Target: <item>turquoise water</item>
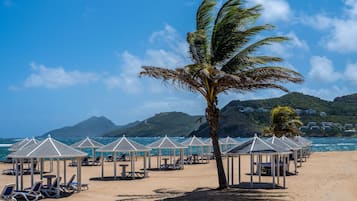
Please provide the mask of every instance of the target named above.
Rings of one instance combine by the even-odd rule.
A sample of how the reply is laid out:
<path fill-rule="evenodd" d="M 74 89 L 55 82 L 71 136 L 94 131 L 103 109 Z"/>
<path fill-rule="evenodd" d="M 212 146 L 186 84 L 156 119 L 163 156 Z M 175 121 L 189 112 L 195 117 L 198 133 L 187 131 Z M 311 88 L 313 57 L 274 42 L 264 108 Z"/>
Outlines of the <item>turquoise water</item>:
<path fill-rule="evenodd" d="M 312 147 L 312 151 L 316 152 L 337 151 L 346 151 L 357 150 L 357 138 L 341 138 L 337 137 L 325 138 L 312 137 L 307 139 L 311 140 L 313 142 Z M 10 152 L 8 150 L 9 146 L 20 139 L 0 139 L 0 160 L 4 160 Z M 157 137 L 136 137 L 132 138 L 129 138 L 139 143 L 146 145 L 151 143 L 160 138 Z M 64 143 L 70 145 L 82 139 L 80 138 L 60 139 L 60 138 L 56 140 L 58 140 Z M 117 139 L 118 138 L 105 138 L 99 137 L 94 139 L 104 144 L 107 144 Z M 184 141 L 186 139 L 182 137 L 177 137 L 176 140 L 180 142 Z M 248 138 L 235 138 L 239 141 L 243 141 Z M 89 153 L 90 153 L 90 150 L 84 150 Z"/>

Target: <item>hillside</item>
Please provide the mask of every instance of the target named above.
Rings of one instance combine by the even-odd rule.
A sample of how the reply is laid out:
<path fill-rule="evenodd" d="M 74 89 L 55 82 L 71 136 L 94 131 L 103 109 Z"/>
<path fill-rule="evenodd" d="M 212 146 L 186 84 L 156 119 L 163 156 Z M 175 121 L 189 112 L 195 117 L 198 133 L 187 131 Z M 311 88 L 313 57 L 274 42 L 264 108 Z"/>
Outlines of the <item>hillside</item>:
<path fill-rule="evenodd" d="M 236 100 L 231 102 L 221 109 L 220 118 L 220 127 L 218 132 L 219 136 L 235 136 L 248 137 L 254 135 L 254 133 L 261 133 L 264 128 L 269 126 L 269 117 L 271 109 L 276 106 L 289 106 L 296 109 L 297 113 L 301 116 L 301 120 L 306 124 L 309 122 L 334 122 L 343 125 L 347 123 L 355 125 L 357 122 L 357 94 L 334 98 L 334 101 L 328 101 L 320 99 L 316 97 L 294 92 L 295 93 L 290 93 L 278 98 L 242 101 Z M 198 130 L 192 133 L 198 136 L 208 136 L 208 128 L 207 124 L 203 124 Z"/>
<path fill-rule="evenodd" d="M 104 117 L 92 117 L 72 126 L 68 126 L 50 131 L 44 134 L 43 136 L 47 136 L 49 134 L 54 137 L 63 137 L 61 138 L 70 137 L 86 137 L 101 136 L 105 133 L 109 132 L 113 130 L 118 129 L 118 126 L 116 125 L 110 120 Z"/>
<path fill-rule="evenodd" d="M 294 92 L 277 98 L 241 101 L 238 100 L 232 101 L 221 109 L 220 114 L 220 127 L 218 131 L 219 137 L 232 136 L 249 137 L 257 133 L 261 133 L 264 128 L 269 126 L 270 122 L 270 110 L 276 106 L 289 106 L 295 109 L 306 126 L 308 122 L 314 122 L 322 128 L 324 125 L 324 129 L 330 127 L 328 132 L 305 132 L 309 135 L 318 136 L 330 136 L 343 135 L 347 136 L 356 135 L 356 133 L 353 129 L 357 130 L 357 94 L 337 97 L 332 101 L 327 101 L 316 97 Z M 48 132 L 44 136 L 50 134 L 56 137 L 69 137 L 100 136 L 121 136 L 124 134 L 128 136 L 184 136 L 193 135 L 208 137 L 208 127 L 203 116 L 193 116 L 180 112 L 165 112 L 157 114 L 143 121 L 138 121 L 122 126 L 118 126 L 108 119 L 104 117 L 92 117 L 75 125 L 53 130 Z M 350 133 L 344 133 L 343 129 L 346 129 L 346 124 L 349 124 L 348 129 Z"/>
<path fill-rule="evenodd" d="M 191 116 L 187 114 L 179 112 L 167 112 L 163 113 L 159 113 L 152 117 L 140 122 L 137 122 L 136 125 L 132 126 L 128 128 L 121 128 L 110 132 L 105 134 L 104 136 L 121 136 L 124 134 L 127 136 L 166 136 L 164 135 L 173 136 L 187 136 L 201 125 L 202 116 Z"/>

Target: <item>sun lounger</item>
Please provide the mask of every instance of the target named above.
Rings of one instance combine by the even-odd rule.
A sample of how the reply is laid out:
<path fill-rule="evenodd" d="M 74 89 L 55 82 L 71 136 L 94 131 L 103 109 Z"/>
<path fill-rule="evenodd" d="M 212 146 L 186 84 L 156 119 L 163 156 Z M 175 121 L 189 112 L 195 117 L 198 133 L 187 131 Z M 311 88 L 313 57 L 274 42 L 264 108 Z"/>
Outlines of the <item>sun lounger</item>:
<path fill-rule="evenodd" d="M 92 164 L 97 166 L 101 165 L 101 157 L 97 156 L 99 157 L 96 157 L 94 161 L 93 160 Z"/>
<path fill-rule="evenodd" d="M 62 178 L 60 176 L 59 181 L 55 178 L 52 184 L 50 185 L 52 186 L 46 186 L 42 188 L 41 187 L 41 192 L 45 197 L 49 197 L 52 198 L 57 197 L 57 193 L 60 193 L 60 195 L 63 191 L 60 186 L 60 182 Z M 59 190 L 60 192 L 57 191 Z"/>
<path fill-rule="evenodd" d="M 15 184 L 9 184 L 5 185 L 1 193 L 0 198 L 2 200 L 8 201 L 9 200 L 13 200 L 17 201 L 16 200 L 13 196 L 14 191 L 15 187 Z"/>
<path fill-rule="evenodd" d="M 108 155 L 105 160 L 107 162 L 113 162 L 113 156 L 112 155 Z"/>
<path fill-rule="evenodd" d="M 65 185 L 65 183 L 60 185 L 61 188 L 63 192 L 70 193 L 71 193 L 75 192 L 77 188 L 76 187 L 75 185 L 74 187 L 74 180 L 76 175 L 74 174 L 73 174 L 70 179 Z"/>
<path fill-rule="evenodd" d="M 193 162 L 193 156 L 191 156 L 187 157 L 184 161 L 184 164 L 192 164 Z"/>
<path fill-rule="evenodd" d="M 23 191 L 15 191 L 13 195 L 14 198 L 17 199 L 25 199 L 27 201 L 35 201 L 41 198 L 43 198 L 43 196 L 40 191 L 41 191 L 42 185 L 42 181 L 38 181 L 40 182 L 37 182 L 30 188 Z"/>

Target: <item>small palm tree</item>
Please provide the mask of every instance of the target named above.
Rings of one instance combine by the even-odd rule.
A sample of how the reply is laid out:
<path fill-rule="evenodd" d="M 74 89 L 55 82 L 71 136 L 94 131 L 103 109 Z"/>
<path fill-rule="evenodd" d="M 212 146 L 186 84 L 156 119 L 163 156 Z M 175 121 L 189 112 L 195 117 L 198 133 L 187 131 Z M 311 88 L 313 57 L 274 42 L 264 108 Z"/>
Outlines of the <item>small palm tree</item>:
<path fill-rule="evenodd" d="M 271 112 L 271 121 L 270 132 L 277 136 L 277 137 L 281 137 L 283 135 L 295 135 L 299 134 L 299 131 L 298 126 L 302 126 L 304 124 L 300 121 L 300 117 L 297 114 L 293 108 L 286 106 L 278 106 L 274 108 L 273 108 Z"/>
<path fill-rule="evenodd" d="M 228 187 L 223 166 L 218 140 L 217 132 L 219 125 L 219 120 L 218 95 L 230 91 L 242 92 L 268 88 L 276 88 L 285 91 L 289 91 L 281 84 L 284 82 L 292 82 L 297 83 L 303 81 L 302 75 L 292 70 L 275 65 L 284 60 L 278 57 L 261 55 L 257 53 L 258 48 L 275 43 L 279 43 L 287 40 L 287 37 L 273 36 L 257 39 L 256 35 L 260 32 L 274 28 L 270 24 L 260 25 L 255 25 L 255 22 L 260 15 L 262 8 L 260 5 L 247 8 L 243 5 L 246 1 L 238 0 L 228 0 L 216 11 L 216 0 L 203 0 L 197 11 L 196 18 L 196 31 L 187 33 L 187 41 L 189 45 L 189 52 L 192 58 L 193 63 L 185 66 L 174 69 L 150 66 L 143 66 L 139 76 L 148 76 L 171 83 L 192 92 L 199 92 L 205 99 L 207 104 L 205 115 L 210 129 L 209 133 L 212 140 L 218 175 L 219 189 L 223 189 Z"/>

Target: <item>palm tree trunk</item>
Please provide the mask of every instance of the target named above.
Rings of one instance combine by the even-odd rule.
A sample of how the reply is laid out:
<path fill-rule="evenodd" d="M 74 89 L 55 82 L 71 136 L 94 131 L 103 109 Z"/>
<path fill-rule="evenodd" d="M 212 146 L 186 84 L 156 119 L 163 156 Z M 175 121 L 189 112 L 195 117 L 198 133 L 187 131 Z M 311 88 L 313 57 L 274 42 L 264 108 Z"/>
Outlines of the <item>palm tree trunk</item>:
<path fill-rule="evenodd" d="M 208 122 L 210 129 L 209 133 L 212 140 L 213 149 L 217 167 L 218 178 L 219 184 L 219 188 L 217 189 L 226 189 L 228 186 L 224 170 L 223 165 L 220 148 L 219 146 L 217 132 L 219 125 L 219 110 L 216 105 L 215 103 L 208 103 L 208 105 L 206 109 L 206 118 Z"/>

